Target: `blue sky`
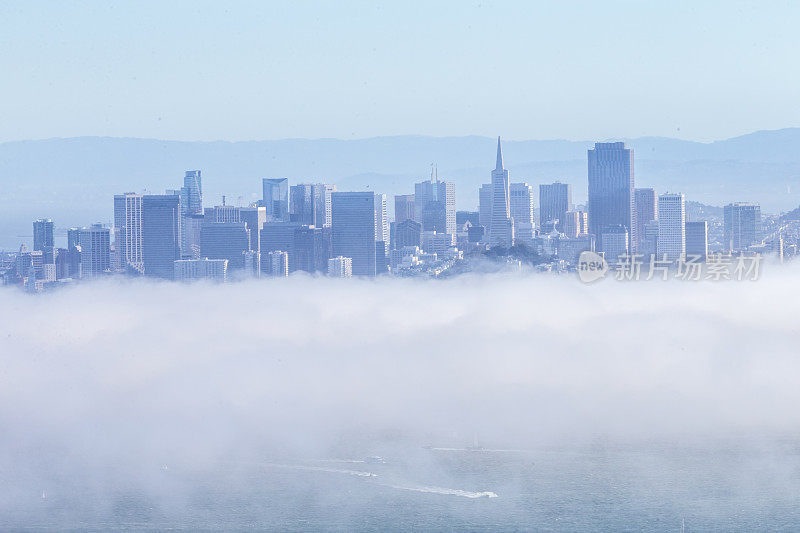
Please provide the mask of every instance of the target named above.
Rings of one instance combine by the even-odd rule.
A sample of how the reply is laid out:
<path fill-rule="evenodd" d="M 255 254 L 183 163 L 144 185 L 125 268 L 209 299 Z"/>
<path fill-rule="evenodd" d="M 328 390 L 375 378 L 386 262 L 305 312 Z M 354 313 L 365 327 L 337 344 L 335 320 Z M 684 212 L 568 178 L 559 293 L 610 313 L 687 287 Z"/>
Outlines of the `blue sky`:
<path fill-rule="evenodd" d="M 0 2 L 0 141 L 90 135 L 124 136 L 192 140 L 231 140 L 332 137 L 347 138 L 402 134 L 503 136 L 512 139 L 596 139 L 657 135 L 699 140 L 726 138 L 756 130 L 800 126 L 799 38 L 800 2 L 737 3 L 731 2 L 642 3 L 638 2 L 321 2 Z"/>

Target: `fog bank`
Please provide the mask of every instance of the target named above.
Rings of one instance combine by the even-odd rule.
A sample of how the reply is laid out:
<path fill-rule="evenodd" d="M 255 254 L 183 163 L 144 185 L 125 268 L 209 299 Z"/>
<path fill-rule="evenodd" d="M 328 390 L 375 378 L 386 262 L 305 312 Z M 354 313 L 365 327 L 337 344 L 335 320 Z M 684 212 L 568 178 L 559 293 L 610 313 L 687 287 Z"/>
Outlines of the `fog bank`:
<path fill-rule="evenodd" d="M 757 282 L 658 282 L 581 284 L 576 277 L 528 274 L 467 275 L 443 281 L 401 279 L 341 280 L 303 276 L 220 285 L 108 280 L 35 296 L 12 289 L 0 290 L 0 467 L 22 479 L 53 471 L 85 477 L 123 475 L 150 480 L 141 465 L 195 465 L 199 468 L 238 461 L 368 472 L 369 467 L 308 462 L 362 459 L 398 442 L 412 450 L 430 446 L 512 449 L 609 439 L 617 442 L 795 435 L 800 426 L 797 348 L 800 280 L 798 264 L 772 268 Z M 476 487 L 476 491 L 403 484 L 406 491 L 478 494 L 495 487 Z"/>

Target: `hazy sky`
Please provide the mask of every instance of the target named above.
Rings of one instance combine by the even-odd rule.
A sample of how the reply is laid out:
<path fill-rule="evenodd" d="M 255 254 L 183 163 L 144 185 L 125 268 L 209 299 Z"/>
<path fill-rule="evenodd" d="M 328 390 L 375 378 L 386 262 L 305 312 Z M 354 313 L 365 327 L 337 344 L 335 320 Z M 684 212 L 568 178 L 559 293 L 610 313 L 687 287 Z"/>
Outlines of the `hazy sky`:
<path fill-rule="evenodd" d="M 800 18 L 800 4 L 791 2 L 747 3 L 720 2 L 652 3 L 624 2 L 384 2 L 37 2 L 0 0 L 0 141 L 82 135 L 132 136 L 192 140 L 234 140 L 297 137 L 362 137 L 413 133 L 434 135 L 501 134 L 508 138 L 556 138 L 583 139 L 660 135 L 702 140 L 730 137 L 755 130 L 800 126 L 797 22 Z"/>

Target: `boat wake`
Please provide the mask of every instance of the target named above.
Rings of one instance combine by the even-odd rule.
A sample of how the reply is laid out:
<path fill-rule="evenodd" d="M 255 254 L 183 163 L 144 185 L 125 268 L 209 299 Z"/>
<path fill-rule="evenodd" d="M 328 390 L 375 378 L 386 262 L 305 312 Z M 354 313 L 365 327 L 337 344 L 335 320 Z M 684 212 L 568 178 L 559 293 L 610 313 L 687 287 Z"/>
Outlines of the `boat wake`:
<path fill-rule="evenodd" d="M 328 463 L 355 463 L 362 464 L 367 462 L 364 460 L 348 459 L 316 459 L 315 461 L 319 462 Z"/>
<path fill-rule="evenodd" d="M 436 494 L 458 496 L 472 499 L 485 498 L 496 498 L 499 496 L 495 493 L 490 491 L 476 492 L 468 491 L 457 489 L 451 489 L 439 487 L 425 486 L 410 486 L 384 485 L 396 489 L 416 492 Z"/>

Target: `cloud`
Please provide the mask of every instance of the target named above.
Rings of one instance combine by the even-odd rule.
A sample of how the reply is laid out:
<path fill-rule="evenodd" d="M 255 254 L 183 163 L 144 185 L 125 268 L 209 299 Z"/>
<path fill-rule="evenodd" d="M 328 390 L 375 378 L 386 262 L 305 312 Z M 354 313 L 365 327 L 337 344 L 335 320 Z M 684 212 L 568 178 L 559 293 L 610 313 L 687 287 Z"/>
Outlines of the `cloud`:
<path fill-rule="evenodd" d="M 11 289 L 0 291 L 0 465 L 15 472 L 19 483 L 83 465 L 78 477 L 95 479 L 110 466 L 126 470 L 142 464 L 211 464 L 257 458 L 276 464 L 303 464 L 356 451 L 361 459 L 390 442 L 402 442 L 418 450 L 423 446 L 469 446 L 477 436 L 481 446 L 513 448 L 605 437 L 619 440 L 793 433 L 800 427 L 798 375 L 798 265 L 770 268 L 758 282 L 662 282 L 581 284 L 572 276 L 521 274 L 468 275 L 441 281 L 408 279 L 340 280 L 302 276 L 219 285 L 107 280 L 34 296 Z M 401 485 L 414 490 L 462 491 L 420 479 Z M 479 494 L 492 487 L 466 491 Z"/>

